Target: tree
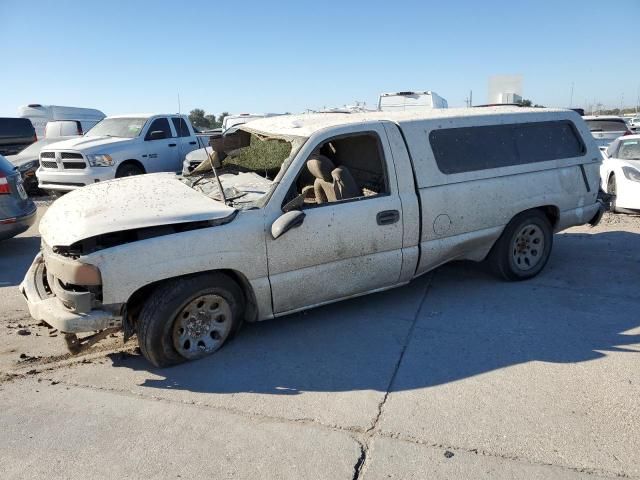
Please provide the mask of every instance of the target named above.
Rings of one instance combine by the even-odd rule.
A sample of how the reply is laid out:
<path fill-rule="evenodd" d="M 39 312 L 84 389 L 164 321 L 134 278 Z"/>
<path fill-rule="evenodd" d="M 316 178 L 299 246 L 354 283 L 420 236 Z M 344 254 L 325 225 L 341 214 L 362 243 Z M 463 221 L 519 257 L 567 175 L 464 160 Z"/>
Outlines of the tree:
<path fill-rule="evenodd" d="M 216 115 L 214 114 L 208 114 L 204 116 L 206 117 L 204 118 L 208 121 L 209 127 L 207 128 L 219 128 L 222 124 L 216 120 Z"/>
<path fill-rule="evenodd" d="M 189 114 L 189 120 L 193 126 L 199 129 L 206 129 L 210 128 L 209 124 L 209 120 L 205 116 L 205 111 L 201 109 L 193 109 Z"/>
<path fill-rule="evenodd" d="M 229 115 L 229 112 L 222 112 L 218 117 L 218 122 L 220 125 L 221 126 L 225 117 Z"/>

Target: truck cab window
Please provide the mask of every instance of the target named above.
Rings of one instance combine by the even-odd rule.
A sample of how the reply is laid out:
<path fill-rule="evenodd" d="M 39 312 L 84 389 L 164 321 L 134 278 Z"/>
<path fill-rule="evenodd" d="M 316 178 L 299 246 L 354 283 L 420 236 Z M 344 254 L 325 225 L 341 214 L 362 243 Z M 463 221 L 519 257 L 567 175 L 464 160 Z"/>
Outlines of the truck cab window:
<path fill-rule="evenodd" d="M 176 132 L 178 137 L 187 137 L 191 136 L 189 129 L 186 122 L 184 118 L 178 117 L 172 117 L 172 121 Z"/>
<path fill-rule="evenodd" d="M 365 198 L 389 193 L 382 147 L 378 134 L 368 132 L 366 133 L 336 137 L 319 145 L 306 161 L 288 196 L 288 201 L 298 198 L 304 199 L 303 205 L 308 207 L 359 198 Z"/>
<path fill-rule="evenodd" d="M 151 124 L 148 130 L 146 135 L 145 140 L 152 140 L 151 133 L 155 131 L 162 131 L 164 134 L 164 138 L 172 138 L 172 133 L 169 124 L 168 120 L 165 118 L 156 118 Z"/>

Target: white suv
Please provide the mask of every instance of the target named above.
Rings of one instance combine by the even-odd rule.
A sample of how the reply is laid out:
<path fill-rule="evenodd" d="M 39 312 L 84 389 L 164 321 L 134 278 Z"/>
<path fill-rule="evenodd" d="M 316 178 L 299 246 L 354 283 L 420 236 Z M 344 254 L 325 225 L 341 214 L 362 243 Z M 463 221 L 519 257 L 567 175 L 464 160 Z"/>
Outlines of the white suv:
<path fill-rule="evenodd" d="M 66 191 L 71 190 L 90 184 L 115 178 L 146 173 L 167 171 L 180 172 L 185 154 L 199 147 L 197 138 L 187 117 L 179 115 L 153 115 L 146 114 L 108 117 L 101 121 L 83 136 L 54 144 L 42 150 L 40 154 L 40 167 L 36 173 L 40 189 Z"/>

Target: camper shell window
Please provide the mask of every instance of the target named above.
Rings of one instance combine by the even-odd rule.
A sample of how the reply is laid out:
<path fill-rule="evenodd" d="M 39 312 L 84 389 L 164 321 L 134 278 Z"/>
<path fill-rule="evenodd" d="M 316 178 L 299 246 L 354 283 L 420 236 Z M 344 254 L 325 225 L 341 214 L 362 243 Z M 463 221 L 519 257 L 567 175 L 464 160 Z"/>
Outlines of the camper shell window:
<path fill-rule="evenodd" d="M 439 170 L 445 174 L 453 174 L 577 157 L 585 155 L 586 148 L 572 122 L 568 121 L 548 121 L 540 122 L 442 129 L 430 131 L 429 140 Z"/>

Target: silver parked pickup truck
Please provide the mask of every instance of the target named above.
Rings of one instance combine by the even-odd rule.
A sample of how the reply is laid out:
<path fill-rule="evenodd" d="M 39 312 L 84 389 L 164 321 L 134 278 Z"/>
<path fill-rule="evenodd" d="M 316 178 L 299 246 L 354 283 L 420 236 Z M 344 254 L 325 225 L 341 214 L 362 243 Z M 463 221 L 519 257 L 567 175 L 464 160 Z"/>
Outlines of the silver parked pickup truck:
<path fill-rule="evenodd" d="M 162 367 L 216 352 L 244 321 L 259 321 L 364 294 L 400 286 L 446 262 L 461 259 L 489 262 L 497 274 L 508 280 L 524 280 L 539 274 L 551 254 L 554 231 L 599 220 L 602 209 L 597 197 L 601 156 L 586 124 L 574 111 L 518 108 L 472 108 L 406 112 L 334 113 L 276 117 L 253 121 L 214 145 L 213 171 L 198 167 L 192 175 L 154 174 L 100 183 L 73 192 L 54 202 L 41 221 L 42 248 L 20 286 L 33 317 L 65 332 L 69 349 L 79 351 L 114 329 L 125 329 L 125 339 L 135 332 L 143 354 L 152 364 Z M 99 331 L 81 338 L 78 334 Z"/>

